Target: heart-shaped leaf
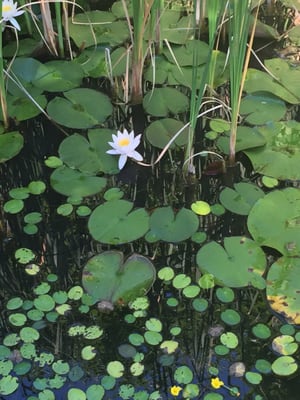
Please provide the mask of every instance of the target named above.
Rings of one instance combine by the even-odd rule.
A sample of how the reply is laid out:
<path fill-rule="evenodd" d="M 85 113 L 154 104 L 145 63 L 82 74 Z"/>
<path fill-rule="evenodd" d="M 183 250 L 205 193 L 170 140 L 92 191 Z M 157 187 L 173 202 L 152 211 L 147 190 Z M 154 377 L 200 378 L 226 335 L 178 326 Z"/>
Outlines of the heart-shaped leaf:
<path fill-rule="evenodd" d="M 55 171 L 51 174 L 50 181 L 52 188 L 61 194 L 72 197 L 79 198 L 92 195 L 98 193 L 105 187 L 106 183 L 106 179 L 102 177 L 92 176 L 73 169 L 66 166 L 62 166 L 54 170 Z"/>
<path fill-rule="evenodd" d="M 193 235 L 197 231 L 199 224 L 199 220 L 197 216 L 190 210 L 183 208 L 176 213 L 175 213 L 171 207 L 161 207 L 155 209 L 150 218 L 150 230 L 149 234 L 157 240 L 163 240 L 167 242 L 179 242 L 187 239 Z"/>
<path fill-rule="evenodd" d="M 24 141 L 23 136 L 19 133 L 15 131 L 13 132 L 9 132 L 4 134 L 0 134 L 0 163 L 4 162 L 12 158 L 18 154 L 22 148 L 24 143 Z"/>
<path fill-rule="evenodd" d="M 181 113 L 187 111 L 189 106 L 189 101 L 188 97 L 176 89 L 167 87 L 161 88 L 156 88 L 152 91 L 148 92 L 145 96 L 143 101 L 143 105 L 146 111 L 153 116 L 162 117 L 166 116 L 170 113 L 175 114 Z"/>
<path fill-rule="evenodd" d="M 300 168 L 299 170 L 300 160 L 299 144 L 300 140 L 300 123 L 291 119 L 290 121 L 272 123 L 258 128 L 259 133 L 265 138 L 265 146 L 254 148 L 244 148 L 246 154 L 250 159 L 256 172 L 279 179 L 286 180 L 284 179 L 296 180 L 300 180 Z"/>
<path fill-rule="evenodd" d="M 246 96 L 242 99 L 241 104 L 240 111 L 241 115 L 245 115 L 245 121 L 253 125 L 261 125 L 267 123 L 271 121 L 278 121 L 283 118 L 286 112 L 286 107 L 284 102 L 275 97 L 271 95 L 262 94 L 260 95 L 255 94 Z"/>
<path fill-rule="evenodd" d="M 264 192 L 257 186 L 253 184 L 245 182 L 242 182 L 234 184 L 234 189 L 227 187 L 220 193 L 220 201 L 224 207 L 234 213 L 242 215 L 248 215 L 252 207 L 258 199 L 264 197 Z"/>
<path fill-rule="evenodd" d="M 261 276 L 264 272 L 266 267 L 266 259 L 263 250 L 252 240 L 245 237 L 226 237 L 224 240 L 224 247 L 217 242 L 213 241 L 203 246 L 198 252 L 196 258 L 199 269 L 204 273 L 209 273 L 213 275 L 217 283 L 224 286 L 233 287 L 241 287 L 248 286 L 257 275 Z"/>
<path fill-rule="evenodd" d="M 116 251 L 106 251 L 91 258 L 84 267 L 82 277 L 82 283 L 84 288 L 92 297 L 95 301 L 106 301 L 114 304 L 119 303 L 126 304 L 131 301 L 140 296 L 145 295 L 152 285 L 155 279 L 156 274 L 154 266 L 146 257 L 136 254 L 134 254 L 127 259 L 124 264 L 123 253 Z"/>
<path fill-rule="evenodd" d="M 174 136 L 178 132 L 183 128 L 184 124 L 180 121 L 173 119 L 169 118 L 165 118 L 153 122 L 147 127 L 146 132 L 146 136 L 148 141 L 154 146 L 163 149 L 167 144 Z M 184 146 L 188 141 L 188 128 L 185 128 L 178 136 L 175 140 L 169 147 L 174 149 L 175 145 L 180 146 Z"/>
<path fill-rule="evenodd" d="M 275 190 L 256 202 L 249 214 L 247 223 L 249 231 L 258 244 L 264 246 L 268 246 L 276 249 L 284 255 L 289 256 L 300 256 L 300 190 L 296 188 L 288 188 L 283 190 Z"/>
<path fill-rule="evenodd" d="M 300 308 L 300 282 L 299 278 L 300 274 L 300 259 L 292 257 L 282 257 L 272 264 L 268 272 L 267 279 L 267 287 L 266 289 L 267 299 L 271 307 L 275 312 L 280 314 L 291 324 L 300 325 L 300 316 L 299 312 Z"/>
<path fill-rule="evenodd" d="M 145 209 L 140 208 L 132 211 L 133 207 L 133 203 L 122 199 L 114 199 L 103 204 L 95 208 L 90 217 L 88 223 L 88 228 L 90 233 L 94 239 L 100 242 L 110 244 L 117 244 L 128 243 L 141 237 L 149 230 L 149 217 Z"/>
<path fill-rule="evenodd" d="M 81 88 L 76 88 L 63 93 L 65 97 L 56 97 L 50 101 L 47 107 L 47 110 L 51 118 L 58 123 L 66 127 L 83 129 L 90 128 L 104 121 L 112 112 L 112 106 L 108 97 L 102 93 L 93 89 Z"/>

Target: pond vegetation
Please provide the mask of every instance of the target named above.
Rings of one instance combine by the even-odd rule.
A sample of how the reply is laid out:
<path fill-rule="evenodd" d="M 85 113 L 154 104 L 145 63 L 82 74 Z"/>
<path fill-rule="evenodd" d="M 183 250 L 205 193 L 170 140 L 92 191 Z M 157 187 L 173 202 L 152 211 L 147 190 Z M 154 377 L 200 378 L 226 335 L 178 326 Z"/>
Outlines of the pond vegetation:
<path fill-rule="evenodd" d="M 0 398 L 5 399 L 76 400 L 127 399 L 141 400 L 178 399 L 218 400 L 239 398 L 256 400 L 297 399 L 299 391 L 300 335 L 300 120 L 299 1 L 221 0 L 167 1 L 162 0 L 80 1 L 22 1 L 0 0 L 2 32 L 0 47 L 0 91 L 1 113 L 0 155 L 1 169 L 1 291 Z"/>

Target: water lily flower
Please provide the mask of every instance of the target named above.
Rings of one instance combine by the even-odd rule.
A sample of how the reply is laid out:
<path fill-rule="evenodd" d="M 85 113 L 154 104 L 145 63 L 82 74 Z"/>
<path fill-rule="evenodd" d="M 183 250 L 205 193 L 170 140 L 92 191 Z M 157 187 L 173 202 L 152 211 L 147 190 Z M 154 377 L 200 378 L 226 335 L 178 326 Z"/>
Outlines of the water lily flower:
<path fill-rule="evenodd" d="M 128 157 L 133 159 L 137 161 L 142 161 L 143 157 L 134 149 L 140 144 L 141 134 L 134 137 L 134 133 L 132 130 L 130 133 L 124 128 L 123 133 L 118 130 L 117 135 L 112 135 L 113 142 L 109 142 L 110 146 L 114 149 L 106 151 L 106 153 L 114 155 L 120 155 L 119 159 L 118 164 L 120 171 L 126 163 Z"/>
<path fill-rule="evenodd" d="M 171 395 L 177 397 L 182 389 L 180 386 L 172 386 L 170 389 L 170 391 Z"/>
<path fill-rule="evenodd" d="M 17 2 L 14 3 L 13 0 L 3 0 L 2 3 L 2 21 L 4 21 L 4 25 L 2 29 L 3 30 L 6 22 L 10 22 L 17 30 L 21 29 L 19 24 L 16 20 L 15 17 L 22 15 L 24 12 L 24 10 L 18 10 L 17 7 Z"/>

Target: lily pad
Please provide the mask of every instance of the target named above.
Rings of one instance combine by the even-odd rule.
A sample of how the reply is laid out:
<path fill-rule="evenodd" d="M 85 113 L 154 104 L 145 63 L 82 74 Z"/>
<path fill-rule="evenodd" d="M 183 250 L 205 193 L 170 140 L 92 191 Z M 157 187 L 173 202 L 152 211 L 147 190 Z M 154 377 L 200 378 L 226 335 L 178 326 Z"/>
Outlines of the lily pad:
<path fill-rule="evenodd" d="M 181 66 L 197 66 L 206 63 L 209 53 L 209 48 L 208 44 L 202 41 L 196 40 L 190 40 L 183 46 L 174 47 L 171 52 L 169 48 L 166 48 L 163 52 L 165 56 L 171 63 L 175 63 Z"/>
<path fill-rule="evenodd" d="M 15 119 L 18 121 L 23 121 L 34 117 L 40 114 L 42 110 L 47 106 L 47 100 L 45 96 L 41 94 L 30 93 L 31 98 L 23 96 L 19 97 L 14 96 L 10 95 L 7 96 L 7 101 L 8 113 L 10 117 Z M 2 112 L 0 112 L 0 115 L 2 119 Z"/>
<path fill-rule="evenodd" d="M 262 246 L 268 246 L 274 248 L 286 256 L 295 256 L 300 254 L 300 190 L 295 188 L 289 188 L 281 190 L 275 190 L 258 200 L 251 210 L 249 214 L 247 223 L 249 231 L 258 244 Z"/>
<path fill-rule="evenodd" d="M 278 121 L 283 118 L 286 112 L 286 107 L 284 102 L 279 99 L 270 95 L 260 94 L 262 95 L 257 94 L 251 95 L 251 94 L 244 97 L 241 102 L 240 111 L 241 115 L 245 116 L 245 121 L 253 125 L 261 125 L 273 121 Z"/>
<path fill-rule="evenodd" d="M 163 240 L 167 242 L 179 242 L 187 239 L 193 235 L 197 231 L 199 224 L 199 219 L 192 211 L 185 208 L 180 209 L 176 214 L 171 207 L 157 207 L 151 215 L 150 220 L 150 234 L 154 235 L 157 240 Z"/>
<path fill-rule="evenodd" d="M 95 208 L 90 217 L 88 223 L 88 228 L 90 233 L 94 239 L 100 242 L 110 244 L 117 244 L 128 243 L 141 237 L 149 230 L 149 216 L 145 209 L 142 208 L 133 210 L 133 203 L 122 199 L 114 199 L 116 200 L 111 200 Z"/>
<path fill-rule="evenodd" d="M 32 81 L 33 85 L 43 90 L 50 92 L 60 92 L 72 89 L 80 86 L 82 80 L 84 75 L 84 72 L 82 68 L 77 62 L 71 61 L 54 60 L 41 65 L 37 69 L 33 80 Z"/>
<path fill-rule="evenodd" d="M 105 187 L 106 183 L 106 179 L 102 177 L 92 176 L 73 169 L 66 166 L 63 166 L 56 169 L 51 175 L 50 180 L 52 188 L 57 191 L 57 192 L 66 196 L 70 196 L 79 198 L 92 195 L 98 193 Z"/>
<path fill-rule="evenodd" d="M 9 132 L 4 134 L 0 134 L 0 163 L 2 163 L 12 158 L 18 154 L 21 150 L 24 144 L 24 140 L 22 135 L 18 132 L 14 131 L 15 132 Z"/>
<path fill-rule="evenodd" d="M 148 92 L 144 97 L 143 101 L 143 105 L 146 112 L 154 116 L 159 117 L 164 117 L 169 115 L 169 113 L 174 114 L 182 113 L 187 111 L 189 107 L 189 101 L 188 97 L 176 89 L 168 87 L 164 87 L 162 88 L 156 88 L 152 91 Z"/>
<path fill-rule="evenodd" d="M 300 325 L 300 316 L 299 312 L 300 308 L 300 283 L 299 279 L 300 269 L 300 259 L 297 257 L 282 257 L 272 264 L 268 272 L 266 293 L 268 302 L 273 311 L 282 315 L 286 321 L 292 324 Z"/>
<path fill-rule="evenodd" d="M 149 259 L 138 254 L 134 254 L 127 259 L 124 264 L 123 253 L 116 251 L 107 251 L 93 257 L 88 261 L 83 270 L 82 283 L 85 290 L 93 297 L 94 301 L 107 301 L 113 304 L 120 302 L 124 305 L 138 297 L 145 294 L 150 288 L 154 281 L 156 273 L 154 267 Z"/>
<path fill-rule="evenodd" d="M 298 365 L 296 361 L 293 357 L 289 356 L 282 356 L 278 358 L 272 363 L 272 370 L 276 375 L 283 376 L 287 376 L 291 375 L 297 371 L 298 367 Z"/>
<path fill-rule="evenodd" d="M 182 129 L 184 125 L 182 122 L 175 119 L 167 118 L 163 118 L 165 119 L 160 119 L 153 122 L 147 127 L 146 132 L 146 136 L 151 145 L 159 148 L 163 149 L 167 144 L 175 135 L 178 132 Z M 170 146 L 171 149 L 177 146 L 181 147 L 187 144 L 188 140 L 188 128 L 185 128 Z"/>
<path fill-rule="evenodd" d="M 56 97 L 48 103 L 47 110 L 50 117 L 56 122 L 64 126 L 72 128 L 85 129 L 90 128 L 103 122 L 112 112 L 112 106 L 108 97 L 102 93 L 93 89 L 83 88 L 76 88 L 63 93 L 65 97 Z"/>
<path fill-rule="evenodd" d="M 236 152 L 243 151 L 249 149 L 256 148 L 260 148 L 265 145 L 266 139 L 263 134 L 259 131 L 257 127 L 239 126 L 237 130 Z M 218 137 L 217 141 L 217 145 L 224 154 L 229 154 L 229 149 L 230 133 L 229 131 Z"/>
<path fill-rule="evenodd" d="M 129 31 L 127 22 L 123 20 L 116 21 L 116 17 L 110 12 L 108 12 L 95 10 L 82 13 L 79 13 L 68 19 L 68 27 L 70 36 L 74 41 L 77 47 L 81 48 L 82 44 L 86 47 L 94 46 L 99 43 L 104 44 L 109 44 L 111 47 L 124 42 L 129 38 Z"/>
<path fill-rule="evenodd" d="M 258 199 L 264 197 L 264 192 L 256 185 L 249 183 L 245 182 L 242 182 L 234 184 L 234 189 L 227 187 L 220 193 L 220 201 L 225 208 L 234 213 L 241 215 L 248 215 L 251 209 Z"/>
<path fill-rule="evenodd" d="M 260 92 L 258 93 L 265 92 L 270 93 L 289 103 L 294 104 L 298 104 L 300 100 L 299 99 L 298 95 L 293 93 L 290 89 L 283 86 L 278 82 L 269 74 L 265 72 L 255 69 L 249 68 L 247 72 L 244 88 L 245 91 L 250 94 Z"/>
<path fill-rule="evenodd" d="M 245 237 L 226 237 L 224 240 L 224 247 L 218 243 L 213 241 L 203 246 L 198 252 L 196 258 L 199 269 L 204 273 L 211 273 L 215 278 L 216 282 L 223 286 L 234 287 L 243 287 L 249 285 L 254 276 L 258 275 L 260 276 L 264 273 L 266 266 L 266 259 L 263 250 L 252 240 Z"/>
<path fill-rule="evenodd" d="M 287 179 L 294 180 L 300 180 L 300 171 L 299 167 L 300 159 L 300 123 L 292 120 L 284 122 L 277 122 L 262 126 L 257 128 L 259 132 L 265 139 L 265 146 L 254 148 L 244 148 L 244 153 L 248 156 L 252 163 L 254 170 L 264 175 L 283 180 Z"/>

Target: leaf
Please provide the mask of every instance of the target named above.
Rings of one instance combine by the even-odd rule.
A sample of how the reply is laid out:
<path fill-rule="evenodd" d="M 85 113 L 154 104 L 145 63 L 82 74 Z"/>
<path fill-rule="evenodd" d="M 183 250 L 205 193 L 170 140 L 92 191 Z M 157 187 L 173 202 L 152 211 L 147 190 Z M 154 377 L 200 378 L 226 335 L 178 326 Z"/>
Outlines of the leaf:
<path fill-rule="evenodd" d="M 90 217 L 88 223 L 88 228 L 90 233 L 94 239 L 102 243 L 113 244 L 117 244 L 128 243 L 141 237 L 149 230 L 149 217 L 147 212 L 142 208 L 133 210 L 133 203 L 122 199 L 115 199 L 105 203 L 95 208 Z"/>
<path fill-rule="evenodd" d="M 182 122 L 175 119 L 167 118 L 163 118 L 165 119 L 160 119 L 153 122 L 147 127 L 146 132 L 146 136 L 151 145 L 163 149 L 167 144 L 175 135 L 178 132 L 182 129 L 184 125 Z M 175 140 L 170 146 L 171 149 L 175 147 L 176 145 L 180 147 L 186 145 L 188 141 L 188 127 L 181 132 Z"/>
<path fill-rule="evenodd" d="M 105 120 L 112 112 L 112 106 L 108 97 L 102 93 L 92 89 L 82 88 L 76 88 L 63 93 L 65 97 L 56 97 L 50 101 L 47 107 L 47 112 L 53 120 L 62 125 L 72 128 L 87 129 L 99 124 Z"/>
<path fill-rule="evenodd" d="M 218 284 L 230 287 L 244 287 L 249 285 L 254 277 L 257 275 L 261 276 L 264 272 L 266 267 L 266 259 L 263 250 L 252 240 L 245 237 L 236 237 L 226 237 L 224 240 L 224 247 L 217 242 L 213 241 L 203 246 L 198 252 L 196 258 L 197 264 L 202 273 L 209 273 L 213 275 Z"/>
<path fill-rule="evenodd" d="M 187 239 L 193 235 L 197 231 L 199 224 L 199 219 L 192 211 L 185 208 L 180 209 L 176 214 L 171 207 L 160 207 L 155 209 L 150 218 L 150 230 L 149 234 L 154 236 L 158 240 L 163 240 L 167 242 L 179 242 Z"/>
<path fill-rule="evenodd" d="M 137 254 L 134 254 L 127 259 L 125 263 L 123 261 L 123 253 L 116 251 L 107 251 L 91 258 L 84 267 L 82 277 L 82 283 L 85 290 L 92 296 L 94 301 L 107 301 L 115 304 L 119 302 L 125 304 L 144 294 L 149 290 L 153 283 L 156 275 L 155 270 L 151 262 L 147 258 Z"/>
<path fill-rule="evenodd" d="M 161 117 L 167 116 L 169 113 L 176 114 L 188 111 L 189 105 L 189 101 L 187 97 L 182 93 L 176 89 L 167 87 L 161 88 L 156 88 L 152 91 L 148 92 L 144 97 L 143 101 L 143 105 L 147 113 L 148 113 L 154 116 Z"/>
<path fill-rule="evenodd" d="M 255 204 L 250 211 L 247 222 L 248 229 L 256 242 L 262 246 L 268 246 L 274 248 L 286 256 L 300 256 L 300 190 L 296 188 L 287 188 L 282 190 L 275 190 L 259 200 Z"/>

